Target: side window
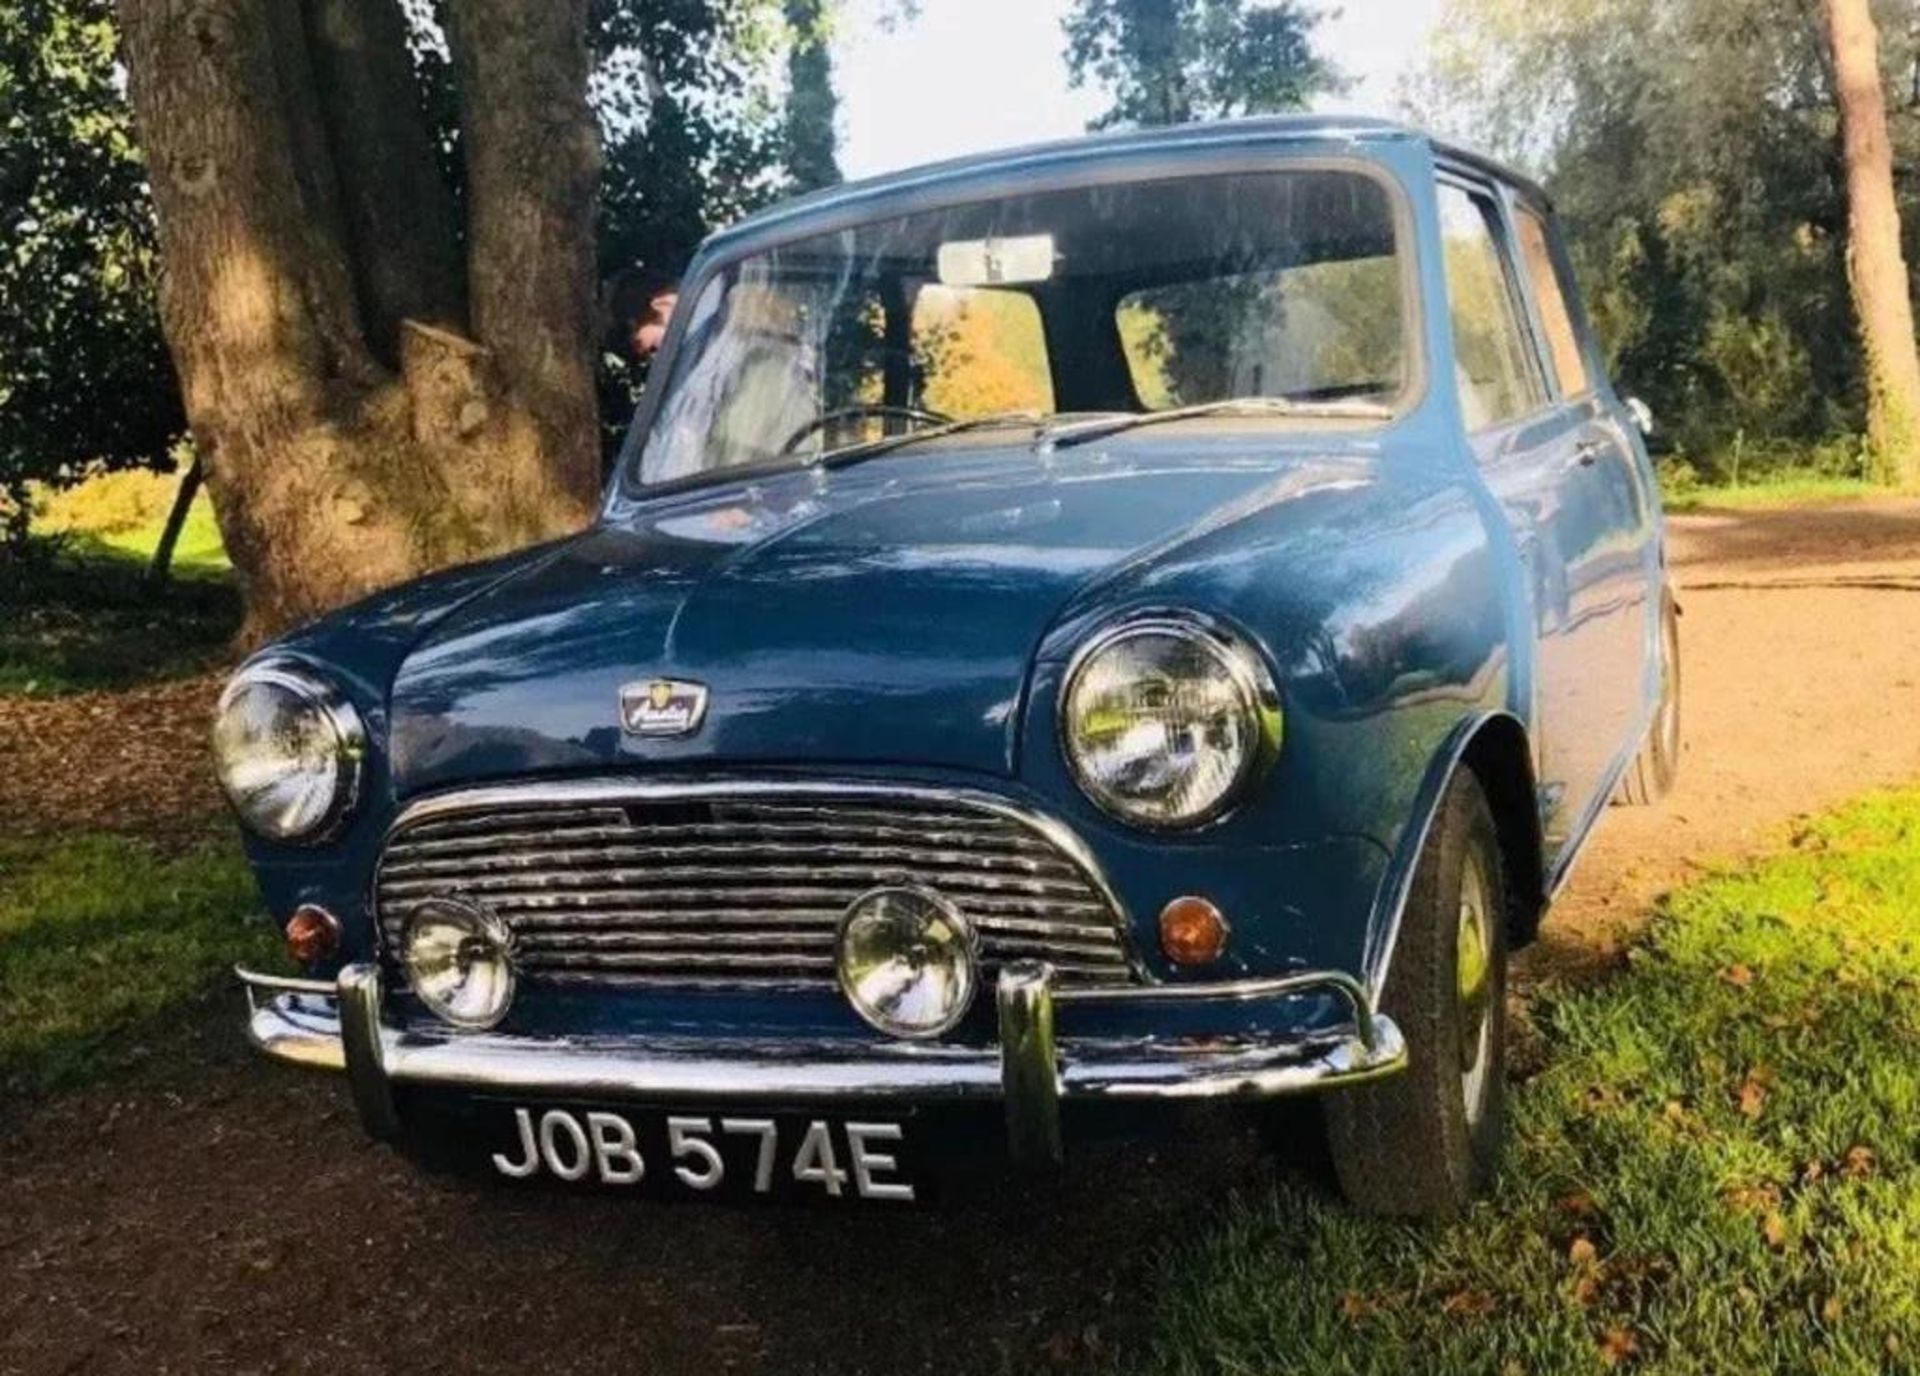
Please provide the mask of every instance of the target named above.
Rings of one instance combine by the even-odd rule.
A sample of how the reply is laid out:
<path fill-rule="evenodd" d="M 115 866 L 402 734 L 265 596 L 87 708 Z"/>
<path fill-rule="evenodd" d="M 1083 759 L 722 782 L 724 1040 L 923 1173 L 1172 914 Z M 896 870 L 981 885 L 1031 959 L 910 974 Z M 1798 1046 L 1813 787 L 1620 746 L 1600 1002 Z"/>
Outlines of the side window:
<path fill-rule="evenodd" d="M 1457 383 L 1468 428 L 1476 431 L 1520 417 L 1543 403 L 1544 395 L 1512 288 L 1513 281 L 1496 229 L 1498 214 L 1489 199 L 1444 184 L 1439 188 L 1445 266 L 1448 280 Z"/>
<path fill-rule="evenodd" d="M 1010 411 L 1053 412 L 1054 400 L 1044 322 L 1034 298 L 1018 291 L 928 285 L 919 290 L 912 314 L 912 339 L 915 365 L 922 381 L 921 403 L 960 421 Z"/>
<path fill-rule="evenodd" d="M 1399 259 L 1389 253 L 1341 259 L 1332 257 L 1278 269 L 1173 282 L 1127 293 L 1118 303 L 1116 322 L 1137 396 L 1150 411 L 1232 397 L 1281 397 L 1304 401 L 1391 400 L 1405 385 L 1403 290 Z"/>
<path fill-rule="evenodd" d="M 1551 252 L 1548 225 L 1536 211 L 1522 208 L 1517 217 L 1517 234 L 1524 267 L 1544 325 L 1556 377 L 1562 395 L 1572 397 L 1585 393 L 1590 388 L 1586 361 L 1572 317 L 1565 288 Z"/>

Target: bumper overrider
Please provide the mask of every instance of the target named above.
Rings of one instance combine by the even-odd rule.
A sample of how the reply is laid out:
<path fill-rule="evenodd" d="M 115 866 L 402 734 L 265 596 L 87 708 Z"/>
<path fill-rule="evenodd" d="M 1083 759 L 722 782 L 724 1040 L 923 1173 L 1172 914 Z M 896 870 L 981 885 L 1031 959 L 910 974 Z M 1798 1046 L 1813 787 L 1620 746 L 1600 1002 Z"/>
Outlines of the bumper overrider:
<path fill-rule="evenodd" d="M 1406 1041 L 1391 1020 L 1377 1012 L 1364 985 L 1344 973 L 1318 972 L 1222 983 L 1115 987 L 1061 987 L 1047 964 L 1024 960 L 1002 968 L 996 980 L 998 1045 L 975 1047 L 896 1041 L 625 1037 L 554 1037 L 396 1028 L 385 1016 L 381 974 L 374 964 L 350 964 L 334 982 L 287 978 L 237 970 L 250 1002 L 249 1038 L 261 1052 L 282 1062 L 343 1071 L 367 1132 L 384 1141 L 400 1136 L 397 1086 L 585 1100 L 645 1099 L 738 1105 L 1004 1103 L 1009 1153 L 1018 1161 L 1047 1163 L 1062 1157 L 1062 1101 L 1263 1099 L 1365 1082 L 1404 1068 Z M 1239 1035 L 1229 1038 L 1075 1038 L 1057 1026 L 1080 1004 L 1270 1002 L 1330 994 L 1352 1010 L 1349 1025 L 1313 1035 Z"/>

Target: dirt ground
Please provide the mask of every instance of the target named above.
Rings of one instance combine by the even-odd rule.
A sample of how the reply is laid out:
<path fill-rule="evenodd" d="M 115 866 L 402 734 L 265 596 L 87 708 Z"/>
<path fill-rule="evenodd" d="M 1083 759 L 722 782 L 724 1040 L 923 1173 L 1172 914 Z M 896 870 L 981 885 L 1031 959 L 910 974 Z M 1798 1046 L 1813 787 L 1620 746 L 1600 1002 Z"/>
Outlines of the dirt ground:
<path fill-rule="evenodd" d="M 1156 1249 L 1204 1227 L 1229 1191 L 1259 1187 L 1279 1166 L 1238 1116 L 1200 1115 L 1173 1123 L 1166 1141 L 1078 1144 L 1064 1181 L 975 1191 L 941 1207 L 906 1213 L 727 1209 L 526 1193 L 422 1175 L 362 1139 L 339 1084 L 253 1063 L 241 1047 L 227 1001 L 197 1013 L 176 1064 L 38 1107 L 0 1143 L 0 1372 L 483 1371 L 816 1372 L 1054 1369 L 1096 1365 L 1137 1338 L 1152 1303 Z M 1920 777 L 1920 503 L 1891 501 L 1795 512 L 1699 515 L 1674 521 L 1675 573 L 1684 612 L 1686 743 L 1680 788 L 1658 809 L 1611 811 L 1521 972 L 1525 986 L 1603 970 L 1656 895 L 1690 873 L 1781 842 L 1795 817 L 1872 787 Z M 0 816 L 20 817 L 26 776 L 44 781 L 30 796 L 49 825 L 139 823 L 156 815 L 136 764 L 113 763 L 87 777 L 59 766 L 103 737 L 69 718 L 115 704 L 14 704 L 0 724 L 14 755 L 0 775 Z"/>

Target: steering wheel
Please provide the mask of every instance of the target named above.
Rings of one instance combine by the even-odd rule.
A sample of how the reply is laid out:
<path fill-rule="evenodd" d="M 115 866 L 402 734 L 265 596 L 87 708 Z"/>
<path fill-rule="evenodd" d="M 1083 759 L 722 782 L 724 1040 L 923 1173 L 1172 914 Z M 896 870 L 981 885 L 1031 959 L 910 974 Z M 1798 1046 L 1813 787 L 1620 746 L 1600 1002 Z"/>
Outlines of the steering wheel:
<path fill-rule="evenodd" d="M 808 437 L 831 426 L 850 419 L 869 417 L 915 421 L 931 425 L 947 424 L 954 420 L 951 416 L 919 408 L 878 403 L 855 403 L 826 413 L 802 425 L 786 441 L 779 452 L 783 454 L 791 453 Z"/>

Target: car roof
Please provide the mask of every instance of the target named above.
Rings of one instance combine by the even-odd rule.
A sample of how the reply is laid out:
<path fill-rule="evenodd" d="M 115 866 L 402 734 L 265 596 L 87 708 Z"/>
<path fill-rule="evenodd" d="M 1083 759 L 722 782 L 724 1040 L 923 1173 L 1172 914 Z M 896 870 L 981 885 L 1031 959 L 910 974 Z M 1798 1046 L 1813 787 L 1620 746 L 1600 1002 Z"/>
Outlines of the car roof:
<path fill-rule="evenodd" d="M 705 248 L 718 249 L 849 209 L 939 187 L 993 179 L 997 175 L 1072 164 L 1090 157 L 1222 147 L 1344 142 L 1360 147 L 1377 144 L 1426 143 L 1438 157 L 1508 184 L 1544 206 L 1552 205 L 1546 193 L 1529 179 L 1490 157 L 1444 142 L 1412 126 L 1376 117 L 1314 114 L 1257 117 L 1096 134 L 1003 149 L 918 166 L 821 190 L 784 202 L 747 217 L 710 237 Z"/>

